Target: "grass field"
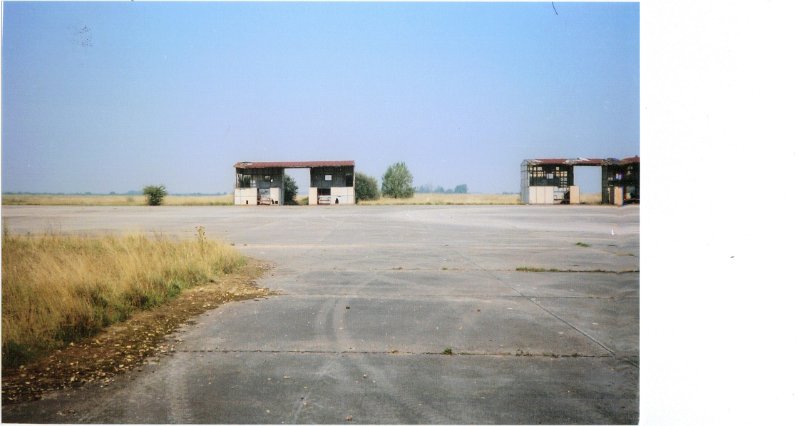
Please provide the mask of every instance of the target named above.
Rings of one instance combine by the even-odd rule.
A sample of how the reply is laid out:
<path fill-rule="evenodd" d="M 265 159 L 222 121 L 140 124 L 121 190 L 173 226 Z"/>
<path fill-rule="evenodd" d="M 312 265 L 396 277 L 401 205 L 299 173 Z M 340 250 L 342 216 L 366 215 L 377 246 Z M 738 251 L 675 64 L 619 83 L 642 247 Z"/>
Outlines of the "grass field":
<path fill-rule="evenodd" d="M 519 194 L 454 194 L 432 193 L 415 193 L 413 197 L 407 199 L 383 198 L 371 201 L 360 201 L 359 204 L 364 205 L 507 205 L 520 204 Z"/>
<path fill-rule="evenodd" d="M 2 205 L 68 205 L 91 206 L 131 206 L 146 205 L 145 195 L 75 195 L 9 194 L 2 194 Z M 169 206 L 190 206 L 233 205 L 233 196 L 229 194 L 224 195 L 203 195 L 199 196 L 189 195 L 167 195 L 164 199 L 163 204 Z"/>
<path fill-rule="evenodd" d="M 131 206 L 146 205 L 145 197 L 141 195 L 132 196 L 120 195 L 77 195 L 3 194 L 2 199 L 2 205 L 67 205 L 90 206 Z M 427 194 L 416 194 L 410 199 L 383 198 L 372 201 L 363 201 L 358 204 L 364 205 L 498 205 L 519 204 L 519 194 L 453 194 L 429 193 Z M 168 195 L 162 203 L 166 206 L 197 206 L 220 205 L 233 205 L 233 197 L 229 195 L 188 196 L 176 195 Z M 307 205 L 307 198 L 298 197 L 298 205 Z"/>
<path fill-rule="evenodd" d="M 520 204 L 520 198 L 518 194 L 455 194 L 433 193 L 416 193 L 412 198 L 406 199 L 382 198 L 378 200 L 366 201 L 360 201 L 359 205 L 511 205 Z M 2 199 L 2 205 L 67 205 L 90 206 L 146 206 L 145 196 L 141 195 L 134 196 L 118 195 L 31 195 L 3 194 Z M 191 196 L 175 195 L 168 195 L 162 203 L 166 206 L 194 206 L 233 205 L 233 195 L 224 195 Z M 599 204 L 601 200 L 600 193 L 581 194 L 581 204 Z M 298 197 L 298 205 L 307 205 L 307 197 Z"/>
<path fill-rule="evenodd" d="M 155 306 L 174 297 L 186 288 L 216 280 L 223 274 L 233 272 L 245 264 L 246 259 L 232 247 L 206 239 L 204 229 L 199 227 L 196 239 L 179 241 L 161 237 L 149 237 L 142 235 L 91 237 L 59 235 L 12 235 L 3 231 L 2 244 L 2 355 L 4 368 L 20 364 L 81 338 L 92 335 L 104 327 L 127 318 L 134 312 Z"/>

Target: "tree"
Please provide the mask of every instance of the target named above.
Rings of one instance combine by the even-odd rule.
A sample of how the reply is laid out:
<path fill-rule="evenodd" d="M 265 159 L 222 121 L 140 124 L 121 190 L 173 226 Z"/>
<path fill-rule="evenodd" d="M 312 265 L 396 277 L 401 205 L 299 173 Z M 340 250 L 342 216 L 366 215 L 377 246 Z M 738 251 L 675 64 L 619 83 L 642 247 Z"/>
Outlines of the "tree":
<path fill-rule="evenodd" d="M 386 196 L 396 198 L 412 198 L 414 193 L 413 182 L 413 177 L 403 161 L 392 165 L 388 168 L 383 177 L 382 187 L 381 192 Z"/>
<path fill-rule="evenodd" d="M 462 185 L 457 185 L 454 190 L 454 193 L 460 193 L 465 194 L 468 192 L 468 188 L 466 184 L 460 184 Z"/>
<path fill-rule="evenodd" d="M 284 205 L 295 205 L 298 203 L 295 199 L 297 192 L 298 188 L 295 180 L 291 176 L 285 175 L 284 178 Z"/>
<path fill-rule="evenodd" d="M 152 206 L 156 206 L 161 205 L 163 199 L 167 194 L 167 192 L 164 185 L 148 185 L 143 188 L 143 193 L 146 197 L 148 205 Z"/>
<path fill-rule="evenodd" d="M 362 173 L 356 171 L 354 186 L 356 202 L 363 200 L 374 200 L 379 198 L 380 194 L 378 190 L 377 179 Z"/>

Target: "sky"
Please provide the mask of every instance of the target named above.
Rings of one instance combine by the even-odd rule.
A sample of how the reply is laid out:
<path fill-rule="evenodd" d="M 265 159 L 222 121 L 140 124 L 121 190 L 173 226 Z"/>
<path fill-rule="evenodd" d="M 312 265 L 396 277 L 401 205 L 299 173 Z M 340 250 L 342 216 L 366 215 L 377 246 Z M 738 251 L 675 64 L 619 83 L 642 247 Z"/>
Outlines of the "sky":
<path fill-rule="evenodd" d="M 389 165 L 403 160 L 414 176 L 414 185 L 453 187 L 462 183 L 476 193 L 518 192 L 523 158 L 626 157 L 640 154 L 640 51 L 639 3 L 556 3 L 489 3 L 25 3 L 5 2 L 3 13 L 2 64 L 2 192 L 127 192 L 151 184 L 164 184 L 171 193 L 231 192 L 234 184 L 233 164 L 239 161 L 355 160 L 356 170 L 380 179 Z M 578 185 L 599 191 L 599 172 L 580 173 Z M 307 184 L 307 172 L 294 173 L 303 189 Z"/>

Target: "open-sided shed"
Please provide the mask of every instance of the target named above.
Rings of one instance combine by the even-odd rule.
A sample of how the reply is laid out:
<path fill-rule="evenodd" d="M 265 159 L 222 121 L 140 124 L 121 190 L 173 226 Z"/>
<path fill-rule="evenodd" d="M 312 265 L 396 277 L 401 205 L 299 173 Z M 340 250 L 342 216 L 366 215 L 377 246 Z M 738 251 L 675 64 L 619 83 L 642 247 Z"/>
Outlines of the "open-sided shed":
<path fill-rule="evenodd" d="M 638 156 L 634 156 L 619 160 L 611 158 L 604 160 L 602 171 L 602 203 L 607 204 L 615 204 L 619 205 L 639 202 L 640 182 L 639 174 L 640 166 L 640 160 Z"/>
<path fill-rule="evenodd" d="M 332 205 L 345 204 L 355 204 L 354 175 L 355 162 L 351 160 L 346 161 L 317 161 L 295 162 L 240 162 L 235 164 L 236 178 L 234 193 L 234 205 L 283 205 L 285 193 L 285 168 L 308 168 L 310 173 L 309 205 L 326 204 Z"/>
<path fill-rule="evenodd" d="M 601 180 L 602 204 L 621 204 L 639 201 L 639 157 L 635 156 L 620 160 L 612 158 L 603 159 L 597 158 L 581 158 L 567 159 L 563 158 L 533 159 L 524 160 L 521 164 L 521 201 L 526 204 L 550 204 L 565 203 L 576 204 L 580 203 L 580 188 L 575 185 L 574 166 L 588 166 L 601 167 Z"/>

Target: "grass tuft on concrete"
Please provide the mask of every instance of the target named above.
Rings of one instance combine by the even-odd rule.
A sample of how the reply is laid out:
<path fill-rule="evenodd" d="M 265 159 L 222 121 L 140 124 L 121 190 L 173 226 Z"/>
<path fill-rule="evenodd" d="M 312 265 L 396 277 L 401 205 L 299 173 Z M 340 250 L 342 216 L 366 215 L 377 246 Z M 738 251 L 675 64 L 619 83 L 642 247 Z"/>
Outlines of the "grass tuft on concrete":
<path fill-rule="evenodd" d="M 246 259 L 232 247 L 207 239 L 203 228 L 199 227 L 196 239 L 179 241 L 160 236 L 149 237 L 139 234 L 134 235 L 93 237 L 52 234 L 40 235 L 13 235 L 3 231 L 2 242 L 2 355 L 4 368 L 19 365 L 85 337 L 94 335 L 104 327 L 125 320 L 137 311 L 149 309 L 170 300 L 187 288 L 217 280 L 221 275 L 233 272 L 245 265 Z"/>
<path fill-rule="evenodd" d="M 521 272 L 561 272 L 561 270 L 553 268 L 531 267 L 526 266 L 516 267 L 516 271 Z"/>

